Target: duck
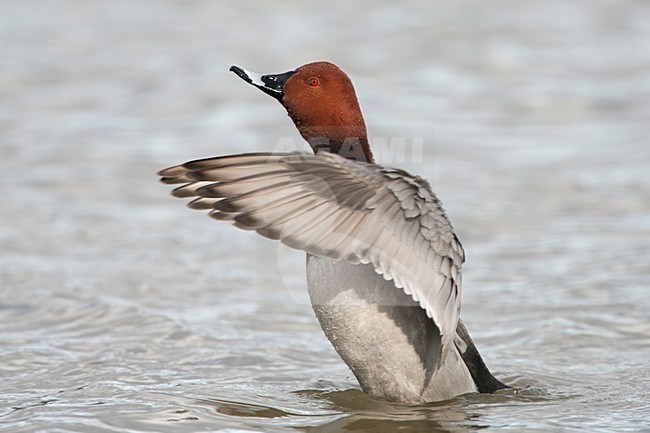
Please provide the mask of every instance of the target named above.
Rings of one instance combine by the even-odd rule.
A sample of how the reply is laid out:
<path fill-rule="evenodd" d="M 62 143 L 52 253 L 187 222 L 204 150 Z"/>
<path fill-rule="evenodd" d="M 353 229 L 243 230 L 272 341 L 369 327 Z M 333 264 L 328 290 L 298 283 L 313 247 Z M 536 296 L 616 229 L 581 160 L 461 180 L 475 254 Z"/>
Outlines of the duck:
<path fill-rule="evenodd" d="M 337 66 L 327 61 L 317 61 L 283 73 L 258 74 L 234 65 L 229 69 L 240 78 L 278 101 L 313 152 L 247 153 L 193 160 L 161 170 L 158 174 L 163 183 L 177 186 L 172 192 L 175 197 L 192 199 L 187 206 L 193 209 L 208 211 L 209 216 L 306 252 L 306 283 L 312 307 L 326 337 L 353 374 L 364 392 L 393 402 L 415 404 L 447 400 L 468 393 L 492 393 L 509 387 L 492 375 L 484 362 L 460 317 L 462 272 L 465 253 L 440 201 L 427 181 L 400 169 L 385 167 L 376 163 L 368 138 L 366 126 L 351 78 Z"/>

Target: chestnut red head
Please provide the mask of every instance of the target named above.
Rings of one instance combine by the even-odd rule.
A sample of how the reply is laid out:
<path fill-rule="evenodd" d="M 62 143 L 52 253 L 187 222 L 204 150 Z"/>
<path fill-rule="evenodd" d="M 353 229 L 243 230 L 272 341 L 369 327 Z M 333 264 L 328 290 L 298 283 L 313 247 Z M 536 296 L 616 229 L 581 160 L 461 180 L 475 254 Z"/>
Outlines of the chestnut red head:
<path fill-rule="evenodd" d="M 294 70 L 278 74 L 256 74 L 233 65 L 230 70 L 246 81 L 275 98 L 284 106 L 302 136 L 310 145 L 315 152 L 326 151 L 337 153 L 347 158 L 369 162 L 375 162 L 368 144 L 366 127 L 351 79 L 340 69 L 330 62 L 317 62 L 304 65 Z"/>

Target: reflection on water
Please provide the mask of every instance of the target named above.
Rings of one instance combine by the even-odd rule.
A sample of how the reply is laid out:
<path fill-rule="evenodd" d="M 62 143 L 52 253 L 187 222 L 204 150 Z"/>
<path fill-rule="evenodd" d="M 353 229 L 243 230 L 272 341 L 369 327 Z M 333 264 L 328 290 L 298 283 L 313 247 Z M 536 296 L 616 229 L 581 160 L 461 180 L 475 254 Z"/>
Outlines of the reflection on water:
<path fill-rule="evenodd" d="M 424 405 L 408 405 L 391 403 L 368 395 L 356 389 L 350 389 L 341 391 L 324 391 L 308 390 L 295 392 L 297 395 L 310 401 L 322 402 L 329 411 L 324 413 L 298 413 L 270 406 L 214 399 L 201 400 L 197 403 L 211 407 L 220 414 L 231 417 L 248 417 L 257 418 L 257 422 L 263 423 L 265 418 L 270 418 L 284 425 L 304 426 L 306 431 L 330 432 L 353 431 L 393 432 L 398 431 L 466 432 L 485 429 L 490 426 L 481 421 L 481 415 L 470 410 L 474 406 L 488 407 L 494 405 L 515 407 L 521 404 L 543 404 L 557 398 L 539 395 L 539 390 L 534 391 L 531 395 L 525 396 L 513 391 L 502 391 L 494 395 L 473 395 L 463 396 L 450 401 L 431 403 Z"/>
<path fill-rule="evenodd" d="M 3 162 L 0 186 L 0 283 L 0 422 L 10 431 L 438 431 L 457 432 L 477 430 L 618 432 L 647 430 L 648 408 L 648 230 L 650 226 L 649 126 L 650 56 L 641 43 L 650 39 L 650 6 L 644 2 L 439 2 L 258 2 L 170 1 L 93 3 L 70 0 L 43 2 L 0 2 L 2 65 L 0 69 L 0 150 Z M 304 290 L 304 257 L 183 208 L 156 179 L 156 170 L 188 159 L 243 151 L 270 150 L 302 143 L 280 107 L 227 72 L 231 63 L 273 73 L 321 58 L 337 63 L 352 76 L 380 160 L 428 177 L 444 203 L 468 255 L 464 277 L 463 318 L 491 369 L 506 383 L 522 389 L 490 396 L 474 395 L 423 406 L 395 405 L 363 394 L 318 327 Z"/>

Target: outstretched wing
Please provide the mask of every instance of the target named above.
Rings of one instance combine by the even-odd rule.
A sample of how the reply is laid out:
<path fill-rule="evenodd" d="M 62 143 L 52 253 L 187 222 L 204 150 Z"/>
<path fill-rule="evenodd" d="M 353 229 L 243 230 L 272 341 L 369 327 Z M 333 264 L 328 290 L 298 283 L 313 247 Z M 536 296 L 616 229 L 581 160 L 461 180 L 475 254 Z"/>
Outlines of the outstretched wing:
<path fill-rule="evenodd" d="M 403 171 L 349 160 L 332 153 L 307 154 L 297 153 L 280 154 L 259 153 L 228 156 L 198 160 L 165 169 L 158 173 L 166 184 L 184 184 L 172 191 L 176 197 L 197 197 L 189 203 L 190 208 L 210 210 L 209 215 L 217 219 L 231 221 L 239 228 L 255 231 L 262 235 L 311 254 L 352 263 L 371 263 L 375 270 L 411 296 L 434 321 L 442 335 L 443 350 L 451 346 L 456 330 L 460 310 L 461 266 L 464 260 L 464 253 L 439 201 L 426 181 Z"/>

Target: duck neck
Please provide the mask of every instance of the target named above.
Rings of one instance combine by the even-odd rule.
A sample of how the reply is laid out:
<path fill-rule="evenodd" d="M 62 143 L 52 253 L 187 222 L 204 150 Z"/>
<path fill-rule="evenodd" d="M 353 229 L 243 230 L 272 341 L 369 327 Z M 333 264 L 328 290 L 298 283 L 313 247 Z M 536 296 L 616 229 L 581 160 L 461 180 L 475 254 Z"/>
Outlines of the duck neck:
<path fill-rule="evenodd" d="M 369 145 L 367 137 L 350 135 L 343 138 L 333 138 L 329 135 L 324 134 L 320 136 L 316 135 L 306 139 L 314 153 L 323 152 L 328 152 L 335 153 L 348 159 L 370 163 L 375 163 L 374 158 Z"/>
<path fill-rule="evenodd" d="M 290 114 L 297 128 L 304 139 L 308 142 L 314 153 L 323 152 L 328 152 L 335 153 L 348 159 L 370 163 L 376 162 L 369 145 L 365 123 L 360 112 L 350 119 L 334 118 L 324 126 L 313 126 L 304 121 L 298 116 L 294 116 Z"/>

